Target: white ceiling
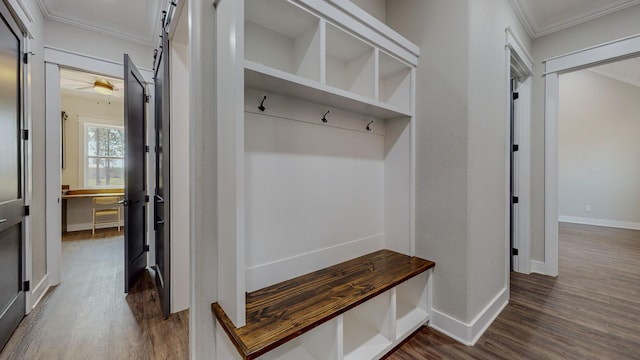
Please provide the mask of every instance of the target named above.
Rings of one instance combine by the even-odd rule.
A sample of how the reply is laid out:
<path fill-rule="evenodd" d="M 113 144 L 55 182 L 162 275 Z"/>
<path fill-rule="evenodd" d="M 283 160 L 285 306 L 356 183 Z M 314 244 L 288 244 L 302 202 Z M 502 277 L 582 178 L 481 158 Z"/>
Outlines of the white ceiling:
<path fill-rule="evenodd" d="M 640 87 L 640 58 L 634 58 L 594 67 L 587 69 L 589 70 L 614 79 L 620 81 L 639 87 Z"/>
<path fill-rule="evenodd" d="M 640 0 L 509 0 L 511 4 L 532 39 L 533 38 L 543 36 L 596 18 L 605 15 L 622 10 L 633 5 L 640 4 Z"/>
<path fill-rule="evenodd" d="M 124 93 L 123 85 L 124 86 L 123 80 L 106 76 L 83 72 L 66 69 L 60 69 L 60 83 L 62 94 L 66 94 L 74 96 L 78 96 L 87 97 L 93 99 L 97 99 L 117 101 L 123 101 Z M 93 85 L 97 79 L 102 79 L 111 82 L 114 86 L 113 95 L 105 95 L 95 92 Z"/>
<path fill-rule="evenodd" d="M 148 46 L 155 47 L 160 33 L 162 10 L 166 9 L 170 0 L 36 0 L 46 18 L 110 35 Z"/>

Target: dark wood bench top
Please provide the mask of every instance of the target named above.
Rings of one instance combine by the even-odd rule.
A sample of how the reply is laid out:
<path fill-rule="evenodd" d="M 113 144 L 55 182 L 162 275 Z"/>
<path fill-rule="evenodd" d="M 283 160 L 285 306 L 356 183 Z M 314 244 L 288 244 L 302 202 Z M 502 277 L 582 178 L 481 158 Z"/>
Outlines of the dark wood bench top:
<path fill-rule="evenodd" d="M 382 250 L 307 274 L 246 294 L 246 326 L 239 328 L 235 327 L 218 303 L 212 303 L 212 311 L 244 359 L 254 359 L 351 309 L 415 276 L 434 267 L 436 263 L 419 258 L 412 257 L 388 250 Z"/>

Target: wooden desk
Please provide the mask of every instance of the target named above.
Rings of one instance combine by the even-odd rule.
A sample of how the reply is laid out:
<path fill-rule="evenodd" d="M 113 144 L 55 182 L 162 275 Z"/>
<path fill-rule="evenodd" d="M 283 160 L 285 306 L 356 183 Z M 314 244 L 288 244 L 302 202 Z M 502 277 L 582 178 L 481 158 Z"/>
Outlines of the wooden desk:
<path fill-rule="evenodd" d="M 62 232 L 65 233 L 67 232 L 67 203 L 69 199 L 81 199 L 101 197 L 111 197 L 115 196 L 124 197 L 124 189 L 78 189 L 76 190 L 69 190 L 61 196 L 62 200 Z"/>

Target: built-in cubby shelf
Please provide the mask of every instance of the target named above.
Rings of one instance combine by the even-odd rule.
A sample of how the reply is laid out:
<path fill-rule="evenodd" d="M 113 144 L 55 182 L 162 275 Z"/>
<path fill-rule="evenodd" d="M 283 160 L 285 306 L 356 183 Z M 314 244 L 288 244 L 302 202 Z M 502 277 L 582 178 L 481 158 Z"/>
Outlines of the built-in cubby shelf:
<path fill-rule="evenodd" d="M 392 334 L 393 319 L 394 317 L 390 291 L 374 298 L 346 313 L 345 313 L 343 322 L 344 326 L 344 360 L 350 360 L 371 359 L 385 352 L 395 340 L 395 334 Z"/>
<path fill-rule="evenodd" d="M 321 18 L 309 10 L 286 0 L 245 0 L 244 42 L 245 74 L 247 86 L 315 102 L 349 111 L 361 113 L 383 119 L 401 116 L 413 116 L 412 101 L 412 66 L 388 54 L 369 42 L 343 28 Z"/>
<path fill-rule="evenodd" d="M 378 359 L 430 319 L 430 271 L 434 263 L 415 257 L 415 80 L 420 48 L 348 0 L 235 0 L 221 2 L 217 8 L 216 39 L 218 82 L 224 87 L 217 92 L 217 209 L 222 209 L 218 226 L 218 301 L 212 305 L 216 319 L 217 359 L 318 360 Z M 345 270 L 335 268 L 347 263 L 354 267 Z"/>
<path fill-rule="evenodd" d="M 308 79 L 320 81 L 321 62 L 320 43 L 320 20 L 316 17 L 286 1 L 276 0 L 251 0 L 246 2 L 245 9 L 245 59 Z"/>
<path fill-rule="evenodd" d="M 298 76 L 247 60 L 245 60 L 245 87 L 264 90 L 270 92 L 341 109 L 348 111 L 381 119 L 386 119 L 412 115 L 411 110 L 403 109 L 368 98 L 361 95 L 333 87 L 322 83 Z"/>
<path fill-rule="evenodd" d="M 428 283 L 429 278 L 427 274 L 421 274 L 396 287 L 396 339 L 400 339 L 412 333 L 425 323 L 429 318 Z"/>
<path fill-rule="evenodd" d="M 375 49 L 370 45 L 348 33 L 328 23 L 326 29 L 326 83 L 331 86 L 351 92 L 365 97 L 371 99 L 375 99 Z"/>
<path fill-rule="evenodd" d="M 212 310 L 219 324 L 219 330 L 227 333 L 238 353 L 226 354 L 227 358 L 271 360 L 306 359 L 324 360 L 329 359 L 359 360 L 376 359 L 400 343 L 409 333 L 397 335 L 397 324 L 406 322 L 411 311 L 396 312 L 398 296 L 404 304 L 425 302 L 421 309 L 426 309 L 426 297 L 430 288 L 428 281 L 431 269 L 435 266 L 433 262 L 387 250 L 381 250 L 342 263 L 285 281 L 247 294 L 247 324 L 243 327 L 235 327 L 219 304 L 212 304 Z M 428 321 L 428 316 L 410 319 L 413 328 L 417 329 Z"/>
<path fill-rule="evenodd" d="M 379 56 L 379 100 L 384 103 L 397 108 L 406 109 L 411 107 L 412 98 L 411 67 L 384 52 L 380 51 Z"/>

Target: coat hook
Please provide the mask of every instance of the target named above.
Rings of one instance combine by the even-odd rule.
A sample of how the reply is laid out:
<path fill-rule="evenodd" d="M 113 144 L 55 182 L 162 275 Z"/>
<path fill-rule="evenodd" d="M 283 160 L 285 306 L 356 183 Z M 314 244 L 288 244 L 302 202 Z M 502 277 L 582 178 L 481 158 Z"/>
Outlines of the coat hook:
<path fill-rule="evenodd" d="M 323 116 L 321 120 L 324 122 L 322 123 L 326 123 L 329 121 L 326 119 L 326 115 L 330 113 L 329 109 Z"/>
<path fill-rule="evenodd" d="M 372 131 L 371 127 L 369 126 L 375 121 L 373 120 L 372 120 L 367 124 L 366 129 L 368 131 Z"/>
<path fill-rule="evenodd" d="M 259 107 L 257 108 L 261 111 L 265 111 L 266 108 L 263 106 L 264 102 L 265 101 L 267 97 L 265 96 L 264 96 L 261 102 Z"/>

